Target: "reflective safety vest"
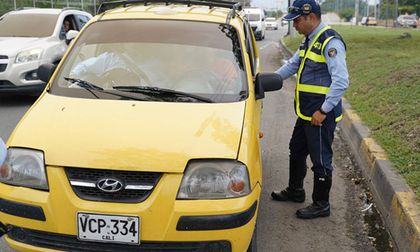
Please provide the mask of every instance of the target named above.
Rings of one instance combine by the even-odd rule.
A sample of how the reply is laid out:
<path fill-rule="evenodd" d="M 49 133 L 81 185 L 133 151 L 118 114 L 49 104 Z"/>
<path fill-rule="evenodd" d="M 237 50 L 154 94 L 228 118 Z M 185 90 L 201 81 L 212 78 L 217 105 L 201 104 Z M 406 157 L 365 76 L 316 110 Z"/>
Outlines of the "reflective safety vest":
<path fill-rule="evenodd" d="M 331 79 L 323 52 L 328 42 L 333 38 L 339 39 L 345 44 L 341 36 L 335 31 L 328 26 L 326 26 L 317 33 L 309 46 L 303 42 L 300 46 L 299 54 L 300 64 L 297 74 L 297 81 L 295 101 L 295 106 L 296 114 L 301 118 L 308 121 L 311 121 L 312 116 L 315 111 L 320 109 L 325 99 L 326 95 L 329 91 L 332 80 Z M 341 120 L 342 116 L 342 106 L 341 101 L 334 107 L 333 111 L 337 122 Z"/>

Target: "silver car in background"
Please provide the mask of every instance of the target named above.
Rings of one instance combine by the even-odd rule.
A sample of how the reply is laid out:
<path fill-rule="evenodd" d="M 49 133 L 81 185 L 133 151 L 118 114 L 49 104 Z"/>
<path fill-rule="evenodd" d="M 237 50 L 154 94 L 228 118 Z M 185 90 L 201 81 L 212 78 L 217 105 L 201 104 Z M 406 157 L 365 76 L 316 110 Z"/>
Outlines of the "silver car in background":
<path fill-rule="evenodd" d="M 410 27 L 417 28 L 417 21 L 415 16 L 413 15 L 401 15 L 397 18 L 396 23 L 397 21 L 397 26 L 406 27 Z"/>
<path fill-rule="evenodd" d="M 75 35 L 93 16 L 87 12 L 71 9 L 46 9 L 30 8 L 9 12 L 0 17 L 0 94 L 5 93 L 40 93 L 43 89 L 45 85 L 37 76 L 37 69 L 42 64 L 48 63 L 57 64 L 63 56 L 67 48 L 66 35 L 63 25 L 63 21 L 66 20 L 70 22 L 70 29 L 67 33 Z"/>
<path fill-rule="evenodd" d="M 278 28 L 278 23 L 276 19 L 277 18 L 271 17 L 267 17 L 265 21 L 266 25 L 266 29 L 277 30 Z"/>

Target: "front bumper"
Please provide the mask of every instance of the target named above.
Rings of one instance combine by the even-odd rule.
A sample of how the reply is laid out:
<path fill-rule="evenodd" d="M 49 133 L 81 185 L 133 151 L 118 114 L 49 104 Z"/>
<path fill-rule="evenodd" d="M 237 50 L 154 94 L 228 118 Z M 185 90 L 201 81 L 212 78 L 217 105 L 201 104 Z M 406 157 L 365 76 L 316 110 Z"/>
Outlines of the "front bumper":
<path fill-rule="evenodd" d="M 14 58 L 12 58 L 7 60 L 7 64 L 2 65 L 6 67 L 0 73 L 0 92 L 8 92 L 20 90 L 23 91 L 37 91 L 45 87 L 45 83 L 38 79 L 35 73 L 40 65 L 40 61 L 36 61 L 23 63 L 18 64 L 14 63 Z M 5 61 L 5 59 L 2 60 Z"/>
<path fill-rule="evenodd" d="M 29 207 L 35 211 L 37 218 L 32 215 L 20 216 L 18 211 L 0 211 L 0 218 L 4 224 L 9 225 L 11 230 L 6 239 L 10 246 L 19 251 L 46 251 L 46 249 L 59 250 L 69 250 L 88 245 L 100 248 L 99 244 L 106 248 L 114 248 L 114 250 L 107 250 L 101 249 L 97 251 L 127 251 L 124 246 L 132 247 L 134 245 L 124 245 L 79 241 L 76 236 L 77 232 L 76 216 L 78 212 L 123 215 L 138 215 L 141 219 L 140 234 L 141 246 L 151 246 L 151 250 L 171 245 L 188 248 L 196 247 L 187 251 L 209 251 L 207 248 L 217 248 L 211 251 L 246 251 L 252 236 L 256 220 L 258 201 L 261 191 L 260 185 L 258 183 L 250 194 L 244 197 L 234 199 L 214 200 L 175 200 L 177 192 L 182 178 L 182 174 L 164 174 L 148 198 L 142 203 L 117 203 L 88 201 L 78 198 L 72 190 L 63 168 L 59 167 L 47 167 L 47 174 L 49 182 L 49 192 L 20 187 L 12 186 L 0 183 L 0 197 L 3 203 Z M 34 236 L 37 240 L 42 242 L 34 242 Z M 38 210 L 42 209 L 42 215 Z M 44 220 L 39 216 L 44 216 Z"/>
<path fill-rule="evenodd" d="M 220 252 L 227 251 L 231 251 L 231 245 L 229 241 L 214 241 L 192 242 L 142 242 L 139 246 L 115 244 L 99 243 L 83 241 L 78 240 L 76 236 L 56 234 L 52 233 L 33 230 L 16 227 L 12 227 L 6 239 L 6 241 L 14 247 L 19 247 L 20 251 L 46 251 L 47 248 L 50 251 L 59 250 L 66 251 L 70 250 L 75 251 L 96 251 L 100 252 L 125 251 L 174 251 L 201 251 L 205 252 L 210 251 L 216 251 Z"/>
<path fill-rule="evenodd" d="M 0 94 L 13 94 L 32 93 L 39 94 L 45 89 L 46 83 L 33 84 L 29 85 L 24 85 L 18 86 L 8 81 L 4 81 L 0 80 Z"/>

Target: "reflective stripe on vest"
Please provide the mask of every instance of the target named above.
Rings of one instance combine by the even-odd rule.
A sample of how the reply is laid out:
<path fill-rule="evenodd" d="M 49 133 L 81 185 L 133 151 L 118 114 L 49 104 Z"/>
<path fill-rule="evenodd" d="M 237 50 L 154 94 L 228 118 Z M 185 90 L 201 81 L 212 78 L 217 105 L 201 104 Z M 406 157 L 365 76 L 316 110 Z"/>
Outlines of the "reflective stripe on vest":
<path fill-rule="evenodd" d="M 322 33 L 330 28 L 328 25 L 318 32 L 312 41 L 309 47 L 304 50 L 299 50 L 299 56 L 303 58 L 299 67 L 297 74 L 296 99 L 295 98 L 296 104 L 296 112 L 299 117 L 307 121 L 311 121 L 311 116 L 303 115 L 300 109 L 300 105 L 299 92 L 304 92 L 325 95 L 329 92 L 330 88 L 328 87 L 316 85 L 305 83 L 306 84 L 301 83 L 301 75 L 303 71 L 305 64 L 306 60 L 309 59 L 317 63 L 326 63 L 326 59 L 323 53 L 326 45 L 334 36 L 329 37 L 323 42 L 321 51 L 321 55 L 311 51 L 312 48 Z M 342 114 L 335 119 L 336 123 L 342 119 Z M 321 46 L 319 42 L 317 46 Z"/>

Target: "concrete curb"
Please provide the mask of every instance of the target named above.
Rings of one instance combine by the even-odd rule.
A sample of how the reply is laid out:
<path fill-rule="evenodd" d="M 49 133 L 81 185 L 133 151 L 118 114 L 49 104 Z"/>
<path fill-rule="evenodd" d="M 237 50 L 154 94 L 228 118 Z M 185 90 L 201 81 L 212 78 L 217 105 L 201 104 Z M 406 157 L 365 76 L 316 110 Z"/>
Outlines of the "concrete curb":
<path fill-rule="evenodd" d="M 416 202 L 416 197 L 414 193 L 403 178 L 397 173 L 389 160 L 388 160 L 384 151 L 371 137 L 369 129 L 363 125 L 359 117 L 353 111 L 348 103 L 345 100 L 343 104 L 344 110 L 344 116 L 340 127 L 341 127 L 345 139 L 349 144 L 358 164 L 362 171 L 364 177 L 366 178 L 376 204 L 394 241 L 398 251 L 411 251 L 416 252 L 420 251 L 420 210 Z"/>
<path fill-rule="evenodd" d="M 343 119 L 340 126 L 346 141 L 349 145 L 364 176 L 373 195 L 374 200 L 384 220 L 385 224 L 390 232 L 398 251 L 405 251 L 420 252 L 420 210 L 419 206 L 416 202 L 416 197 L 414 193 L 403 178 L 397 173 L 389 160 L 388 160 L 384 151 L 372 138 L 369 130 L 351 108 L 348 102 L 343 100 Z M 292 52 L 286 47 L 282 38 L 280 43 L 292 56 Z"/>

